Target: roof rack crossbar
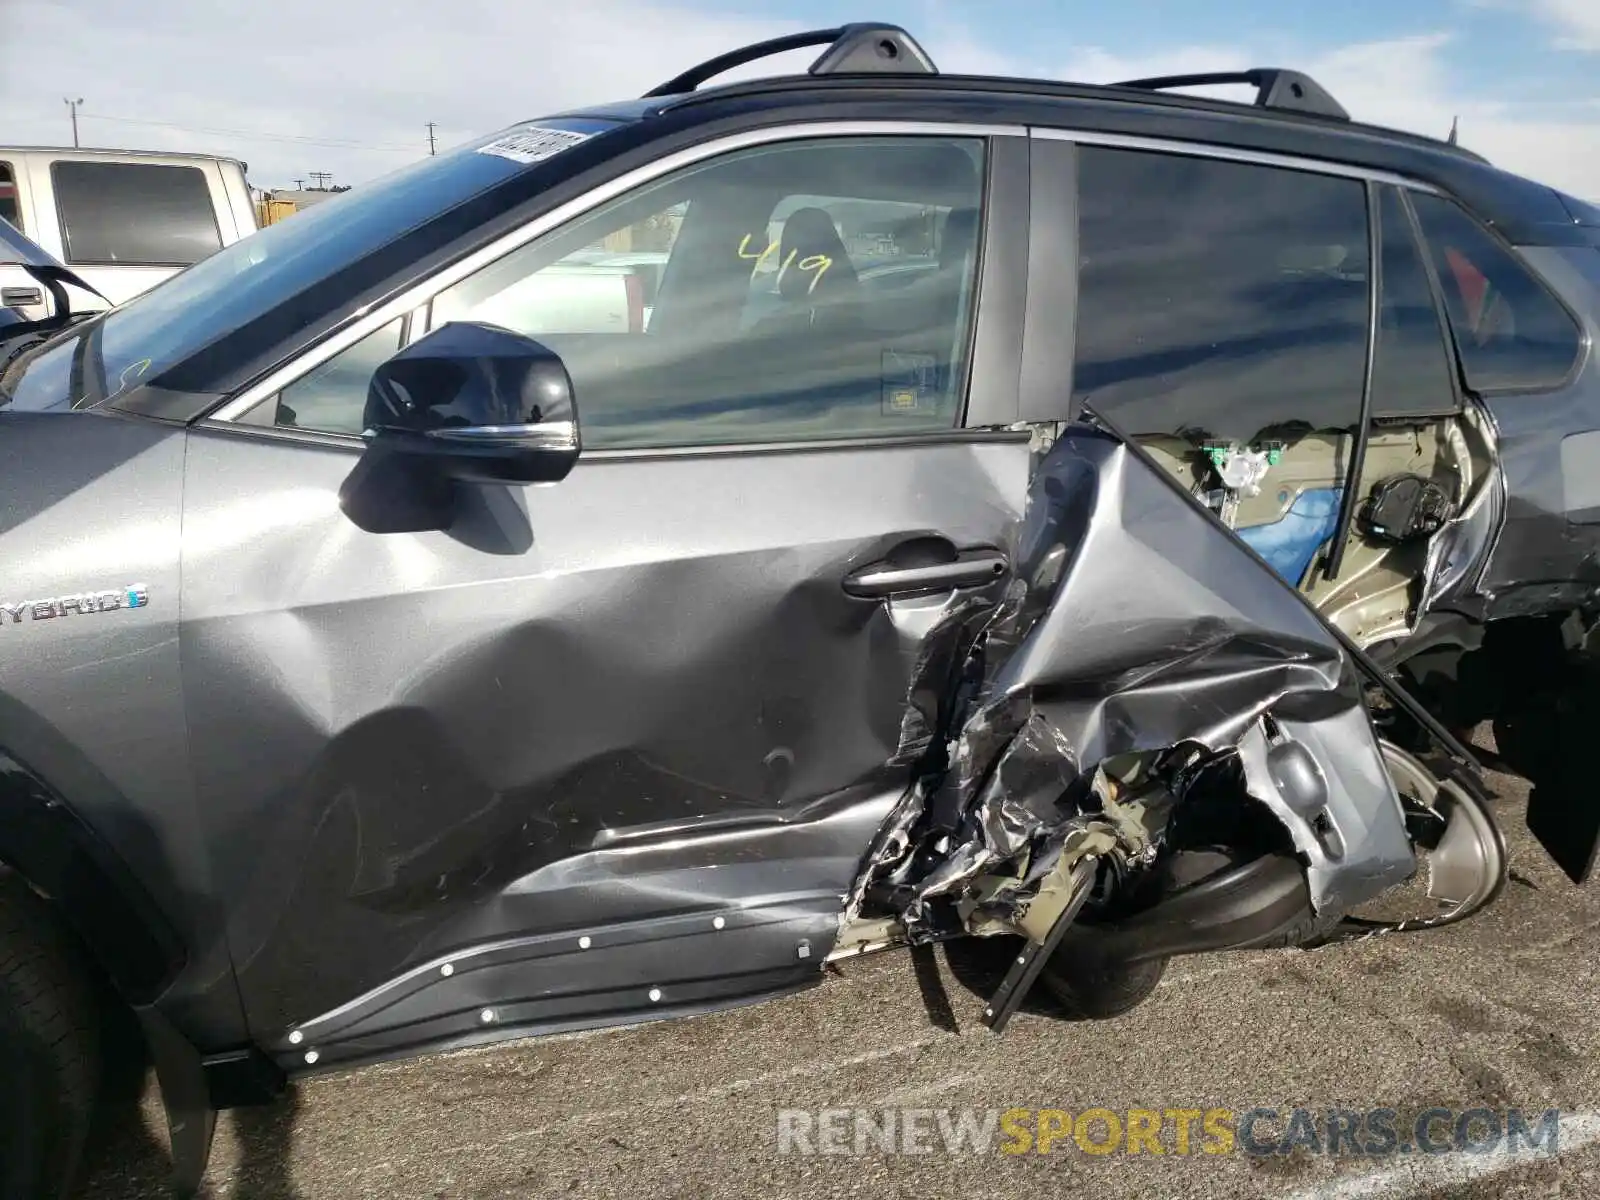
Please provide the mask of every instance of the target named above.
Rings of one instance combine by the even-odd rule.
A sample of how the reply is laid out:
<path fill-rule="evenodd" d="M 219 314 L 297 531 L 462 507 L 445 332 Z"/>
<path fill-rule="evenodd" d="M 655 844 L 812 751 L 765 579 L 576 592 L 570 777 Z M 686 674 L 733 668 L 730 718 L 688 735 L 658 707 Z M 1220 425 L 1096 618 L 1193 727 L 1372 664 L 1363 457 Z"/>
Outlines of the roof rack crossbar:
<path fill-rule="evenodd" d="M 811 75 L 862 74 L 938 74 L 930 57 L 908 32 L 898 26 L 878 23 L 856 23 L 833 28 L 796 33 L 760 42 L 723 54 L 695 66 L 645 93 L 645 99 L 689 93 L 710 79 L 736 67 L 768 57 L 813 46 L 828 47 L 808 69 Z"/>
<path fill-rule="evenodd" d="M 1155 91 L 1190 87 L 1232 84 L 1247 84 L 1257 89 L 1255 105 L 1266 108 L 1304 113 L 1348 121 L 1350 114 L 1327 90 L 1303 72 L 1280 68 L 1259 68 L 1244 71 L 1205 73 L 1157 77 L 1119 82 L 1115 86 Z"/>

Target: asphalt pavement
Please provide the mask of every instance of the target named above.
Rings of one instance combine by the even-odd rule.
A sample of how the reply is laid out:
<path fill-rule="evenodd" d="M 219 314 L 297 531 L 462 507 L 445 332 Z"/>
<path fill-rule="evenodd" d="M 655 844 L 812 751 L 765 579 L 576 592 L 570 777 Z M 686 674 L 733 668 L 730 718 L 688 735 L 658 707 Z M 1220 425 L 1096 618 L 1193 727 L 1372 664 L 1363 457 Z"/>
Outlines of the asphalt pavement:
<path fill-rule="evenodd" d="M 1600 898 L 1572 886 L 1525 831 L 1521 781 L 1490 776 L 1512 851 L 1513 880 L 1494 908 L 1459 927 L 1380 937 L 1318 949 L 1212 955 L 1176 961 L 1153 999 L 1123 1018 L 1094 1024 L 1063 1021 L 1035 1004 L 998 1037 L 978 1023 L 982 997 L 995 980 L 993 955 L 894 952 L 854 961 L 802 995 L 710 1016 L 512 1044 L 308 1079 L 277 1107 L 223 1115 L 206 1185 L 212 1197 L 640 1198 L 1090 1196 L 1100 1200 L 1206 1197 L 1527 1197 L 1600 1195 L 1600 1036 L 1593 1015 L 1600 942 Z M 102 1200 L 162 1196 L 167 1160 L 155 1092 L 111 1115 L 95 1142 L 83 1194 Z M 1525 1111 L 1534 1138 L 1541 1113 L 1559 1107 L 1558 1152 L 1490 1137 L 1486 1116 L 1465 1130 L 1476 1150 L 1452 1145 L 1454 1115 L 1470 1108 Z M 1388 1109 L 1401 1144 L 1433 1107 L 1430 1144 L 1376 1155 L 1369 1110 Z M 1102 1114 L 1080 1129 L 1076 1118 L 1098 1108 L 1126 1126 L 1132 1109 L 1156 1114 L 1159 1136 L 1132 1153 Z M 1363 1135 L 1327 1154 L 1327 1109 L 1354 1110 Z M 1257 1107 L 1278 1111 L 1248 1126 L 1252 1147 L 1298 1144 L 1291 1155 L 1248 1153 L 1240 1118 Z M 969 1120 L 974 1135 L 1012 1109 L 981 1150 L 949 1137 Z M 1218 1108 L 1231 1113 L 1232 1149 L 1201 1131 Z M 1313 1110 L 1296 1137 L 1295 1107 Z M 1193 1134 L 1182 1154 L 1178 1126 Z"/>

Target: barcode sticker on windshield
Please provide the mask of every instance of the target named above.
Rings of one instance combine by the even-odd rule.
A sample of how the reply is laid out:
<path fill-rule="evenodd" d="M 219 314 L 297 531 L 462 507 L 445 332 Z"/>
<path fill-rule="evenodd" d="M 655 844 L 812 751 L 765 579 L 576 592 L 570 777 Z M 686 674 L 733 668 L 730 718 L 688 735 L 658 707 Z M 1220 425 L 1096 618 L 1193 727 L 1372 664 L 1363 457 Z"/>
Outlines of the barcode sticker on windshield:
<path fill-rule="evenodd" d="M 479 153 L 491 154 L 524 164 L 533 164 L 543 161 L 588 138 L 590 134 L 538 127 L 522 130 L 502 137 L 478 149 Z"/>

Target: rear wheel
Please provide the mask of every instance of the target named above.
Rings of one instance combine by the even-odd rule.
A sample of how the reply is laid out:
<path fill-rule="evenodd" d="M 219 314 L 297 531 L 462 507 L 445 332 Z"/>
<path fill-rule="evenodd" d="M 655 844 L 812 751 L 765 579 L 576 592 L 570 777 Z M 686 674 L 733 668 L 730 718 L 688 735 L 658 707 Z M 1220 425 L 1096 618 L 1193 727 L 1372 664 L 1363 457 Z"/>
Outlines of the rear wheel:
<path fill-rule="evenodd" d="M 1415 877 L 1348 913 L 1345 924 L 1353 930 L 1399 932 L 1436 928 L 1467 919 L 1497 899 L 1508 878 L 1509 862 L 1504 839 L 1493 812 L 1491 798 L 1481 781 L 1465 767 L 1444 757 L 1419 757 L 1386 740 L 1380 744 L 1390 776 L 1396 786 L 1419 867 Z"/>
<path fill-rule="evenodd" d="M 1305 909 L 1301 919 L 1264 937 L 1258 937 L 1236 947 L 1254 949 L 1316 945 L 1339 939 L 1342 933 L 1399 932 L 1435 928 L 1462 920 L 1482 910 L 1498 896 L 1508 876 L 1508 861 L 1503 837 L 1493 814 L 1489 796 L 1475 775 L 1449 759 L 1418 757 L 1386 739 L 1379 742 L 1388 771 L 1400 797 L 1409 834 L 1420 868 L 1413 878 L 1349 913 Z M 1168 961 L 1165 957 L 1131 963 L 1114 956 L 1115 941 L 1096 929 L 1097 917 L 1116 921 L 1118 892 L 1111 892 L 1111 911 L 1098 914 L 1093 896 L 1078 924 L 1070 927 L 1040 974 L 1039 981 L 1071 1017 L 1101 1019 L 1123 1015 L 1149 997 L 1160 983 Z M 1171 898 L 1215 872 L 1226 870 L 1264 850 L 1259 844 L 1243 852 L 1231 844 L 1182 851 L 1166 861 L 1166 876 L 1157 894 Z"/>
<path fill-rule="evenodd" d="M 46 906 L 13 874 L 0 874 L 0 1195 L 10 1200 L 57 1200 L 70 1194 L 91 1120 L 99 1072 L 96 1010 L 87 974 L 70 936 L 56 924 Z"/>

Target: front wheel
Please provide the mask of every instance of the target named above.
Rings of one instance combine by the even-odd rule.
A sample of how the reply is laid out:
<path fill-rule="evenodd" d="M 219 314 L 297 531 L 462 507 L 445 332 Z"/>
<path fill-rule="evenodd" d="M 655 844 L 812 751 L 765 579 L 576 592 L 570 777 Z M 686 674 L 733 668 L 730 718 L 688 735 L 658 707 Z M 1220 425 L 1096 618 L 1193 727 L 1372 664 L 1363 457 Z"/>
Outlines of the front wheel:
<path fill-rule="evenodd" d="M 44 905 L 16 875 L 0 873 L 0 1195 L 10 1200 L 60 1200 L 70 1194 L 92 1116 L 98 1077 L 98 1037 L 94 999 L 76 948 Z"/>

